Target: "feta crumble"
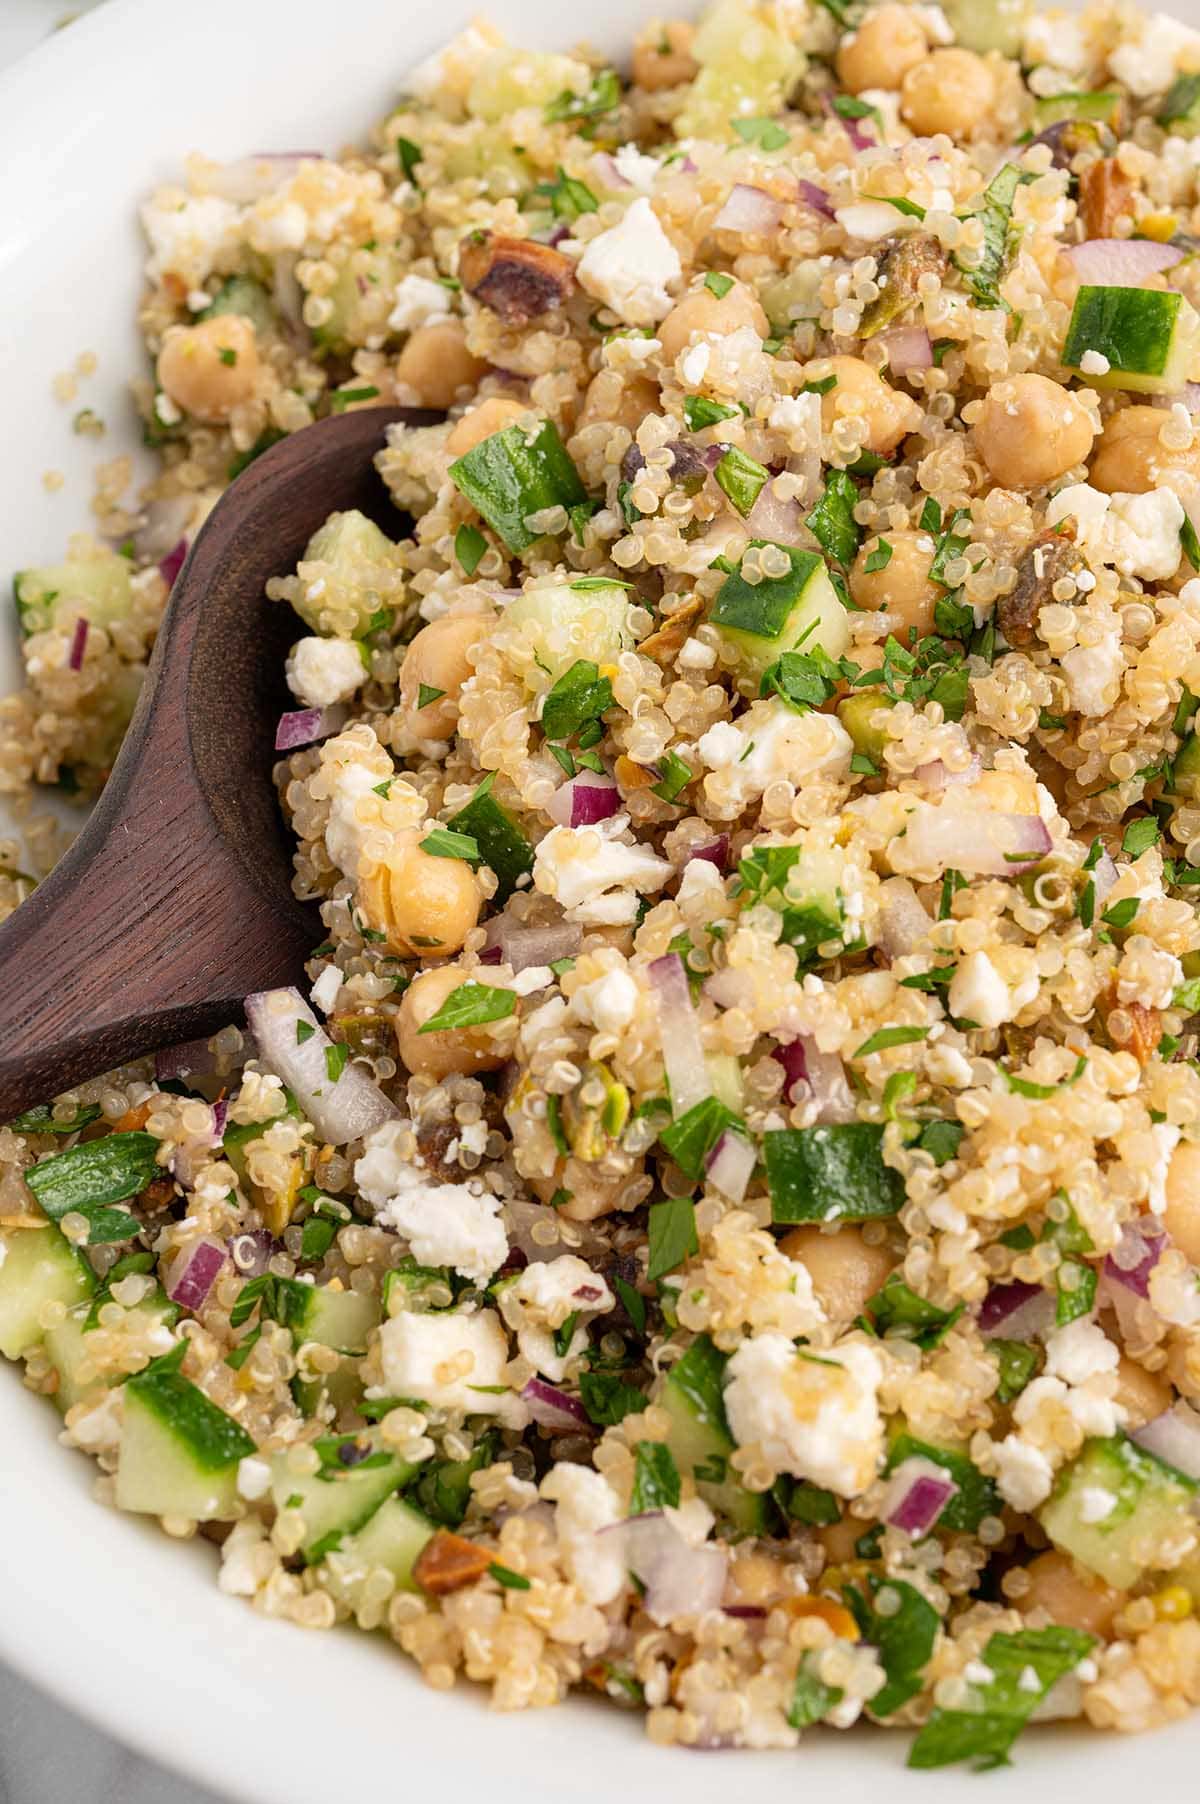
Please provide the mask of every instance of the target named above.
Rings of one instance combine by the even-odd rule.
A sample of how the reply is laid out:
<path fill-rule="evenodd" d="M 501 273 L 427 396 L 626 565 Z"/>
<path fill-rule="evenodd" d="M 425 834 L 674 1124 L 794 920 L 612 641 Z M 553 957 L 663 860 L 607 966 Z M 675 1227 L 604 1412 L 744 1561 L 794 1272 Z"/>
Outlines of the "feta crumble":
<path fill-rule="evenodd" d="M 876 1397 L 884 1369 L 877 1353 L 855 1342 L 808 1357 L 783 1334 L 765 1333 L 744 1341 L 729 1359 L 725 1400 L 730 1427 L 739 1446 L 758 1444 L 769 1465 L 848 1497 L 859 1496 L 873 1482 L 883 1454 L 883 1425 Z"/>
<path fill-rule="evenodd" d="M 327 707 L 348 699 L 366 682 L 367 671 L 359 645 L 352 640 L 311 636 L 299 640 L 292 648 L 286 661 L 286 680 L 291 691 L 305 707 Z"/>
<path fill-rule="evenodd" d="M 680 257 L 663 229 L 648 199 L 641 195 L 633 201 L 620 222 L 589 241 L 578 265 L 578 279 L 586 291 L 606 304 L 629 326 L 653 326 L 665 317 L 674 303 L 668 289 L 683 278 Z"/>

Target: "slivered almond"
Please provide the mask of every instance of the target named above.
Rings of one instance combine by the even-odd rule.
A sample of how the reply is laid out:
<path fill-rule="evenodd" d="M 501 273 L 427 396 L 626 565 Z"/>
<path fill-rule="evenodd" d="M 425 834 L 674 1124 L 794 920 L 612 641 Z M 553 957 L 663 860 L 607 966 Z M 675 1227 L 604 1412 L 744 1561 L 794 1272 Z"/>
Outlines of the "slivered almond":
<path fill-rule="evenodd" d="M 419 1586 L 431 1595 L 439 1596 L 455 1591 L 473 1583 L 485 1574 L 493 1561 L 493 1555 L 488 1549 L 446 1530 L 439 1530 L 429 1540 L 415 1562 L 413 1576 Z"/>

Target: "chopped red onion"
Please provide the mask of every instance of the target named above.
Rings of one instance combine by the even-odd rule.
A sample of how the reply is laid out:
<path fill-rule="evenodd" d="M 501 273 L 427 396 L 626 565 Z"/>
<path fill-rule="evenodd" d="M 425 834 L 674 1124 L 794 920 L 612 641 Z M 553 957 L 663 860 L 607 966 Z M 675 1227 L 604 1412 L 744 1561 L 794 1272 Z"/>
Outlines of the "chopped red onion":
<path fill-rule="evenodd" d="M 795 1094 L 795 1085 L 802 1082 L 810 1093 L 814 1108 L 815 1122 L 823 1124 L 856 1120 L 857 1110 L 839 1055 L 824 1053 L 810 1036 L 800 1036 L 794 1041 L 774 1048 L 773 1056 L 785 1067 L 784 1100 L 801 1101 Z"/>
<path fill-rule="evenodd" d="M 928 1534 L 959 1487 L 943 1468 L 926 1458 L 916 1456 L 903 1460 L 895 1470 L 880 1509 L 880 1516 L 891 1525 L 917 1539 Z"/>
<path fill-rule="evenodd" d="M 622 174 L 614 158 L 607 151 L 596 155 L 592 160 L 593 166 L 601 182 L 612 189 L 626 189 L 633 186 Z"/>
<path fill-rule="evenodd" d="M 644 1587 L 644 1609 L 658 1625 L 665 1626 L 677 1617 L 695 1615 L 720 1608 L 727 1575 L 727 1555 L 716 1545 L 691 1546 L 660 1510 L 631 1517 L 598 1532 L 601 1536 L 622 1536 L 628 1566 Z"/>
<path fill-rule="evenodd" d="M 203 1306 L 227 1256 L 225 1247 L 218 1241 L 205 1237 L 194 1242 L 186 1251 L 167 1282 L 166 1291 L 171 1300 L 185 1308 L 195 1311 Z"/>
<path fill-rule="evenodd" d="M 172 588 L 186 560 L 189 548 L 189 541 L 184 537 L 179 540 L 171 550 L 159 562 L 158 569 L 169 589 Z"/>
<path fill-rule="evenodd" d="M 1068 248 L 1065 253 L 1082 283 L 1106 286 L 1140 286 L 1150 276 L 1172 267 L 1182 260 L 1184 253 L 1176 246 L 1147 239 L 1124 239 L 1100 238 L 1088 240 Z"/>
<path fill-rule="evenodd" d="M 561 785 L 550 798 L 545 811 L 558 825 L 573 828 L 591 825 L 609 818 L 620 810 L 621 801 L 619 789 L 612 778 L 583 770 Z"/>
<path fill-rule="evenodd" d="M 557 922 L 539 926 L 520 926 L 502 914 L 490 922 L 487 930 L 489 943 L 482 955 L 483 962 L 507 962 L 516 973 L 531 967 L 551 965 L 562 959 L 577 956 L 582 944 L 582 928 L 576 923 Z M 493 960 L 487 955 L 493 952 L 497 955 Z"/>
<path fill-rule="evenodd" d="M 348 1062 L 334 1081 L 325 1062 L 334 1045 L 315 1015 L 294 987 L 248 995 L 245 1004 L 247 1018 L 256 1036 L 261 1061 L 290 1088 L 322 1138 L 338 1147 L 360 1138 L 400 1113 L 371 1076 L 353 1062 Z M 303 1043 L 297 1042 L 297 1026 L 301 1021 L 313 1030 Z"/>
<path fill-rule="evenodd" d="M 776 492 L 774 480 L 764 484 L 747 518 L 747 526 L 754 539 L 764 539 L 783 544 L 796 544 L 801 537 L 804 510 L 795 499 L 783 499 Z"/>
<path fill-rule="evenodd" d="M 881 334 L 878 341 L 886 347 L 888 365 L 893 376 L 901 378 L 911 371 L 929 369 L 933 364 L 932 344 L 928 333 L 923 327 L 904 326 L 893 328 Z"/>
<path fill-rule="evenodd" d="M 535 1422 L 556 1432 L 583 1432 L 591 1434 L 597 1432 L 579 1399 L 535 1376 L 529 1379 L 520 1394 Z"/>
<path fill-rule="evenodd" d="M 1124 1227 L 1121 1238 L 1104 1261 L 1103 1274 L 1111 1283 L 1125 1288 L 1142 1298 L 1148 1297 L 1151 1275 L 1166 1247 L 1165 1237 L 1160 1233 L 1152 1236 L 1145 1233 L 1140 1225 L 1130 1223 Z"/>
<path fill-rule="evenodd" d="M 226 1098 L 220 1097 L 212 1105 L 212 1133 L 214 1146 L 220 1145 L 223 1141 L 227 1124 L 229 1103 Z"/>
<path fill-rule="evenodd" d="M 1200 1479 L 1200 1415 L 1182 1400 L 1168 1410 L 1132 1433 L 1132 1439 L 1149 1452 L 1194 1480 Z"/>
<path fill-rule="evenodd" d="M 82 668 L 89 629 L 89 622 L 86 616 L 79 616 L 75 623 L 68 655 L 67 666 L 70 670 L 77 672 Z"/>
<path fill-rule="evenodd" d="M 722 1605 L 722 1613 L 731 1618 L 739 1620 L 757 1621 L 766 1619 L 768 1612 L 765 1607 L 752 1605 Z"/>
<path fill-rule="evenodd" d="M 148 503 L 142 524 L 134 534 L 132 543 L 136 562 L 143 566 L 163 560 L 184 540 L 196 510 L 196 498 L 191 495 L 163 497 Z"/>
<path fill-rule="evenodd" d="M 277 1243 L 267 1229 L 260 1229 L 242 1233 L 231 1238 L 226 1243 L 235 1267 L 240 1274 L 248 1278 L 262 1275 L 267 1271 L 272 1257 L 277 1249 Z"/>
<path fill-rule="evenodd" d="M 479 962 L 486 965 L 497 966 L 504 962 L 502 951 L 499 945 L 494 945 L 483 948 L 479 955 Z"/>
<path fill-rule="evenodd" d="M 756 1162 L 757 1154 L 753 1143 L 740 1134 L 728 1130 L 720 1136 L 707 1161 L 707 1179 L 723 1195 L 735 1202 L 743 1200 Z"/>
<path fill-rule="evenodd" d="M 941 793 L 948 787 L 960 784 L 972 784 L 979 778 L 981 766 L 978 755 L 974 755 L 962 771 L 950 771 L 940 758 L 915 767 L 913 775 L 929 793 Z"/>
<path fill-rule="evenodd" d="M 1050 834 L 1041 816 L 993 812 L 957 801 L 917 808 L 909 815 L 905 839 L 906 851 L 916 865 L 943 871 L 952 867 L 966 875 L 1018 876 L 1037 863 L 1053 848 Z"/>
<path fill-rule="evenodd" d="M 789 1043 L 776 1045 L 771 1055 L 784 1069 L 783 1101 L 791 1102 L 795 1085 L 801 1083 L 808 1084 L 808 1074 L 804 1039 L 799 1037 Z"/>
<path fill-rule="evenodd" d="M 679 953 L 669 953 L 654 960 L 648 970 L 657 1016 L 665 1068 L 670 1088 L 673 1114 L 676 1120 L 711 1094 L 711 1084 L 705 1059 L 699 1022 L 692 1003 L 686 970 Z"/>
<path fill-rule="evenodd" d="M 880 885 L 880 902 L 879 944 L 889 961 L 909 955 L 928 947 L 933 922 L 909 879 L 891 876 Z"/>
<path fill-rule="evenodd" d="M 1184 384 L 1177 396 L 1170 398 L 1181 400 L 1191 413 L 1200 411 L 1200 383 L 1194 382 L 1189 382 Z"/>
<path fill-rule="evenodd" d="M 804 203 L 819 214 L 830 219 L 835 218 L 835 210 L 827 193 L 813 182 L 802 178 L 798 182 L 800 196 Z"/>
<path fill-rule="evenodd" d="M 781 204 L 763 189 L 736 182 L 712 224 L 712 230 L 726 230 L 746 235 L 767 236 L 777 229 L 782 213 Z"/>
<path fill-rule="evenodd" d="M 1055 1300 L 1051 1293 L 1039 1286 L 1018 1280 L 991 1287 L 981 1306 L 978 1319 L 980 1331 L 985 1337 L 998 1336 L 1014 1339 L 1028 1339 L 1042 1336 L 1054 1326 Z"/>
<path fill-rule="evenodd" d="M 311 708 L 284 713 L 278 722 L 274 745 L 275 751 L 291 751 L 324 739 L 339 731 L 347 719 L 348 711 L 343 703 L 323 708 Z"/>
<path fill-rule="evenodd" d="M 712 864 L 722 873 L 726 870 L 729 848 L 729 834 L 721 834 L 717 838 L 692 847 L 689 851 L 685 864 L 698 859 Z"/>

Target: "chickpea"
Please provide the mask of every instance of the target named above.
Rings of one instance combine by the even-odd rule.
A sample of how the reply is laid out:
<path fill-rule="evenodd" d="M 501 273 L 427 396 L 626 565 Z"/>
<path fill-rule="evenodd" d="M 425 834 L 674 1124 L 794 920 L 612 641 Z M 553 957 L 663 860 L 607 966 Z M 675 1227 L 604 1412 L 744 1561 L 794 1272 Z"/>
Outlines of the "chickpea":
<path fill-rule="evenodd" d="M 727 1598 L 733 1604 L 769 1607 L 776 1599 L 790 1594 L 790 1588 L 787 1584 L 787 1569 L 778 1561 L 759 1551 L 747 1551 L 736 1554 L 729 1567 Z"/>
<path fill-rule="evenodd" d="M 358 901 L 371 927 L 385 934 L 390 950 L 404 956 L 444 956 L 460 950 L 470 929 L 476 924 L 482 902 L 480 886 L 470 866 L 462 859 L 438 857 L 420 850 L 424 829 L 412 829 L 397 835 L 386 862 L 363 862 L 358 881 Z"/>
<path fill-rule="evenodd" d="M 398 1054 L 407 1071 L 440 1079 L 450 1074 L 472 1074 L 501 1067 L 511 1054 L 513 1015 L 489 1028 L 465 1028 L 421 1033 L 422 1026 L 439 1010 L 449 996 L 466 982 L 486 983 L 490 980 L 481 970 L 467 971 L 455 965 L 447 965 L 421 973 L 415 978 L 401 1000 L 395 1026 Z"/>
<path fill-rule="evenodd" d="M 576 432 L 598 423 L 621 425 L 634 434 L 647 415 L 658 411 L 661 401 L 660 392 L 656 384 L 639 377 L 624 379 L 616 371 L 602 370 L 590 383 L 577 421 Z"/>
<path fill-rule="evenodd" d="M 671 363 L 687 348 L 696 333 L 724 337 L 745 326 L 751 326 L 761 339 L 769 336 L 769 323 L 757 295 L 742 283 L 737 282 L 720 298 L 703 285 L 692 290 L 674 305 L 658 329 L 664 362 Z"/>
<path fill-rule="evenodd" d="M 1164 1373 L 1150 1372 L 1141 1365 L 1123 1354 L 1119 1360 L 1116 1399 L 1127 1411 L 1126 1431 L 1133 1432 L 1172 1407 L 1174 1391 Z"/>
<path fill-rule="evenodd" d="M 671 88 L 692 80 L 698 72 L 698 64 L 690 52 L 694 36 L 694 27 L 689 21 L 679 20 L 658 21 L 654 19 L 639 35 L 635 42 L 632 55 L 632 74 L 635 85 L 649 91 Z"/>
<path fill-rule="evenodd" d="M 539 1177 L 529 1180 L 530 1186 L 541 1201 L 548 1203 L 559 1190 L 568 1192 L 568 1200 L 559 1206 L 558 1213 L 567 1218 L 578 1221 L 590 1221 L 613 1211 L 618 1205 L 620 1193 L 627 1179 L 599 1173 L 593 1164 L 569 1156 L 558 1161 L 550 1177 Z"/>
<path fill-rule="evenodd" d="M 1088 414 L 1073 394 L 1054 381 L 1038 374 L 1021 374 L 994 385 L 987 394 L 973 432 L 977 450 L 996 482 L 1007 488 L 1034 488 L 1048 483 L 1089 458 L 1095 433 Z"/>
<path fill-rule="evenodd" d="M 891 549 L 891 556 L 883 568 L 868 571 L 866 567 L 881 542 L 880 536 L 873 536 L 862 545 L 850 573 L 849 584 L 853 600 L 863 609 L 873 611 L 883 609 L 899 617 L 904 631 L 898 635 L 907 644 L 908 628 L 915 628 L 920 638 L 932 631 L 935 602 L 945 591 L 943 586 L 931 580 L 929 574 L 936 543 L 930 534 L 918 531 L 889 531 L 881 537 Z"/>
<path fill-rule="evenodd" d="M 896 1257 L 886 1244 L 866 1243 L 860 1229 L 845 1224 L 831 1234 L 815 1226 L 795 1228 L 778 1243 L 784 1255 L 804 1265 L 811 1276 L 814 1293 L 831 1322 L 851 1321 L 861 1313 L 867 1301 L 879 1290 L 896 1263 Z"/>
<path fill-rule="evenodd" d="M 170 399 L 193 418 L 210 423 L 222 423 L 254 393 L 260 368 L 254 324 L 244 316 L 229 314 L 168 331 L 157 361 L 157 380 Z"/>
<path fill-rule="evenodd" d="M 1144 493 L 1161 486 L 1183 490 L 1180 478 L 1188 485 L 1200 478 L 1200 443 L 1183 450 L 1169 450 L 1160 442 L 1160 430 L 1171 415 L 1149 405 L 1136 404 L 1125 407 L 1109 419 L 1102 430 L 1091 465 L 1088 483 L 1106 493 Z"/>
<path fill-rule="evenodd" d="M 883 455 L 889 454 L 906 434 L 916 429 L 921 423 L 922 410 L 912 398 L 890 387 L 873 368 L 861 359 L 839 355 L 816 360 L 805 367 L 807 381 L 826 381 L 830 375 L 836 377 L 836 385 L 821 396 L 822 431 L 830 434 L 840 420 L 854 418 L 862 421 L 867 433 L 863 441 L 866 448 Z"/>
<path fill-rule="evenodd" d="M 817 1528 L 816 1535 L 825 1552 L 827 1562 L 832 1565 L 848 1564 L 856 1558 L 855 1545 L 868 1526 L 861 1520 L 847 1516 L 837 1522 Z"/>
<path fill-rule="evenodd" d="M 464 326 L 456 319 L 441 319 L 412 332 L 398 357 L 395 368 L 395 381 L 414 391 L 418 404 L 437 409 L 449 408 L 464 389 L 475 389 L 488 366 L 466 348 Z"/>
<path fill-rule="evenodd" d="M 1026 1569 L 1031 1582 L 1030 1590 L 1019 1600 L 1022 1612 L 1027 1614 L 1036 1607 L 1042 1607 L 1057 1624 L 1107 1638 L 1116 1612 L 1123 1602 L 1122 1594 L 1095 1578 L 1088 1576 L 1064 1553 L 1052 1549 L 1036 1557 Z"/>
<path fill-rule="evenodd" d="M 1166 1207 L 1162 1220 L 1167 1232 L 1174 1244 L 1192 1264 L 1200 1264 L 1200 1144 L 1184 1141 L 1177 1145 L 1171 1158 L 1166 1180 Z"/>
<path fill-rule="evenodd" d="M 901 114 L 906 124 L 918 135 L 931 136 L 942 133 L 959 140 L 969 140 L 987 126 L 995 95 L 995 79 L 987 63 L 973 52 L 959 48 L 937 48 L 908 69 L 901 85 Z"/>
<path fill-rule="evenodd" d="M 490 436 L 519 421 L 529 418 L 533 410 L 528 402 L 522 402 L 504 397 L 491 396 L 479 403 L 456 422 L 446 441 L 446 453 L 452 460 L 460 457 Z"/>
<path fill-rule="evenodd" d="M 855 96 L 867 88 L 897 90 L 907 73 L 928 55 L 928 42 L 915 10 L 906 5 L 886 4 L 868 15 L 856 32 L 844 39 L 836 57 L 836 69 L 842 87 Z"/>
<path fill-rule="evenodd" d="M 421 628 L 407 647 L 400 670 L 400 701 L 412 730 L 424 738 L 449 739 L 455 732 L 458 720 L 458 704 L 464 682 L 473 674 L 472 647 L 489 632 L 495 616 L 479 612 L 447 615 Z M 441 695 L 421 708 L 417 703 L 422 686 L 442 691 Z"/>

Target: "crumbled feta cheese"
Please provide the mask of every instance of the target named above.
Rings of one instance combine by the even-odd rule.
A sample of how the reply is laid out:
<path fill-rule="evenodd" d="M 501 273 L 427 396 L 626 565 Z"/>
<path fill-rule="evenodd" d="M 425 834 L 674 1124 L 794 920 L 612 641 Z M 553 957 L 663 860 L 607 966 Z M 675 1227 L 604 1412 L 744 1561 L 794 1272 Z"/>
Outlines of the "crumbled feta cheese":
<path fill-rule="evenodd" d="M 1095 644 L 1074 646 L 1063 654 L 1060 662 L 1067 685 L 1072 710 L 1088 716 L 1097 716 L 1109 713 L 1117 698 L 1124 669 L 1124 656 L 1120 626 L 1114 624 Z"/>
<path fill-rule="evenodd" d="M 490 1308 L 476 1311 L 452 1310 L 423 1313 L 403 1312 L 381 1325 L 379 1337 L 383 1377 L 388 1393 L 475 1415 L 497 1414 L 508 1426 L 521 1427 L 528 1421 L 528 1409 L 507 1385 L 508 1342 L 498 1315 Z"/>
<path fill-rule="evenodd" d="M 690 347 L 682 353 L 679 359 L 679 370 L 683 380 L 691 387 L 696 387 L 703 381 L 710 359 L 710 347 L 703 341 Z"/>
<path fill-rule="evenodd" d="M 1169 488 L 1160 488 L 1144 493 L 1114 493 L 1110 498 L 1109 523 L 1112 561 L 1120 573 L 1150 580 L 1163 580 L 1175 574 L 1182 555 L 1180 531 L 1186 515 L 1178 496 Z"/>
<path fill-rule="evenodd" d="M 1083 353 L 1079 367 L 1082 373 L 1089 375 L 1102 375 L 1108 373 L 1111 367 L 1109 359 L 1102 353 L 1090 348 Z"/>
<path fill-rule="evenodd" d="M 1118 1500 L 1114 1493 L 1101 1486 L 1084 1486 L 1081 1490 L 1079 1500 L 1080 1521 L 1091 1524 L 1105 1520 L 1115 1508 Z"/>
<path fill-rule="evenodd" d="M 684 642 L 676 657 L 677 668 L 688 670 L 711 670 L 717 662 L 717 654 L 714 648 L 703 640 L 693 637 Z"/>
<path fill-rule="evenodd" d="M 683 277 L 680 257 L 660 224 L 647 197 L 634 200 L 618 224 L 589 241 L 577 267 L 578 279 L 586 291 L 606 304 L 628 325 L 653 326 L 665 317 L 673 303 L 668 289 Z"/>
<path fill-rule="evenodd" d="M 1116 1370 L 1119 1358 L 1118 1349 L 1099 1326 L 1085 1319 L 1080 1318 L 1054 1331 L 1046 1339 L 1046 1371 L 1072 1385 L 1082 1384 L 1091 1376 Z"/>
<path fill-rule="evenodd" d="M 813 711 L 798 713 L 779 698 L 754 703 L 736 724 L 721 720 L 703 734 L 696 745 L 701 759 L 716 775 L 705 780 L 705 795 L 714 813 L 730 819 L 763 794 L 773 780 L 789 780 L 798 787 L 806 780 L 822 773 L 837 782 L 847 778 L 854 744 L 837 717 Z"/>
<path fill-rule="evenodd" d="M 500 1307 L 506 1323 L 516 1333 L 519 1351 L 538 1371 L 553 1382 L 561 1382 L 571 1361 L 585 1351 L 588 1344 L 586 1320 L 613 1308 L 616 1301 L 605 1280 L 576 1255 L 562 1255 L 554 1259 L 530 1263 L 513 1282 L 505 1284 L 500 1293 Z M 575 1324 L 568 1347 L 556 1346 L 555 1333 L 573 1316 Z"/>
<path fill-rule="evenodd" d="M 358 873 L 359 862 L 368 838 L 381 839 L 391 828 L 420 826 L 427 816 L 427 805 L 418 791 L 403 777 L 397 775 L 390 756 L 373 738 L 365 744 L 361 725 L 351 733 L 342 733 L 325 742 L 321 749 L 320 790 L 329 799 L 329 816 L 325 831 L 326 848 L 335 865 L 353 879 Z M 385 829 L 380 821 L 385 797 L 374 792 L 386 782 L 389 828 Z"/>
<path fill-rule="evenodd" d="M 271 1468 L 268 1462 L 255 1456 L 246 1456 L 239 1461 L 237 1472 L 237 1490 L 239 1495 L 249 1501 L 253 1501 L 265 1495 L 270 1485 Z"/>
<path fill-rule="evenodd" d="M 1053 1471 L 1047 1458 L 1040 1450 L 1014 1433 L 1010 1433 L 995 1448 L 997 1469 L 996 1480 L 1001 1496 L 1015 1509 L 1024 1512 L 1032 1511 L 1049 1496 L 1053 1482 Z"/>
<path fill-rule="evenodd" d="M 652 186 L 660 168 L 659 159 L 642 153 L 634 142 L 621 145 L 613 154 L 613 160 L 619 174 L 626 183 L 639 190 L 644 190 Z"/>
<path fill-rule="evenodd" d="M 984 1029 L 993 1029 L 1012 1018 L 1014 1012 L 1008 988 L 986 952 L 978 951 L 960 959 L 948 992 L 948 1012 L 957 1019 L 968 1019 Z"/>
<path fill-rule="evenodd" d="M 1149 1008 L 1165 1009 L 1171 1006 L 1172 995 L 1183 980 L 1182 964 L 1179 959 L 1159 946 L 1145 934 L 1136 933 L 1125 943 L 1117 970 L 1117 1001 L 1123 1004 L 1138 1002 Z"/>
<path fill-rule="evenodd" d="M 1125 1419 L 1126 1410 L 1113 1399 L 1087 1386 L 1075 1386 L 1070 1388 L 1065 1399 L 1065 1406 L 1084 1436 L 1108 1437 L 1114 1435 Z"/>
<path fill-rule="evenodd" d="M 336 1000 L 342 984 L 342 973 L 336 965 L 329 964 L 314 983 L 310 993 L 310 998 L 314 1006 L 325 1015 L 329 1014 Z"/>
<path fill-rule="evenodd" d="M 276 1568 L 278 1557 L 268 1539 L 265 1527 L 257 1516 L 250 1515 L 234 1523 L 221 1546 L 218 1588 L 224 1595 L 254 1597 Z"/>
<path fill-rule="evenodd" d="M 1151 1213 L 1162 1216 L 1167 1208 L 1166 1181 L 1172 1155 L 1181 1137 L 1181 1131 L 1179 1127 L 1169 1123 L 1153 1123 L 1149 1130 L 1155 1149 L 1155 1155 L 1147 1171 L 1147 1203 Z"/>
<path fill-rule="evenodd" d="M 257 208 L 250 224 L 250 236 L 253 247 L 265 256 L 303 249 L 309 234 L 309 217 L 304 207 L 297 201 L 280 197 L 268 206 Z"/>
<path fill-rule="evenodd" d="M 674 873 L 673 865 L 637 844 L 629 845 L 617 837 L 629 824 L 627 815 L 620 815 L 586 828 L 556 827 L 540 841 L 536 851 L 533 878 L 535 888 L 556 898 L 571 918 L 583 923 L 619 925 L 631 922 L 636 918 L 638 895 L 661 889 Z"/>
<path fill-rule="evenodd" d="M 368 673 L 358 643 L 352 640 L 311 636 L 299 640 L 292 648 L 286 661 L 286 680 L 291 691 L 305 707 L 321 708 L 349 699 L 365 681 Z"/>
<path fill-rule="evenodd" d="M 884 1369 L 875 1351 L 855 1342 L 808 1357 L 783 1334 L 765 1333 L 744 1341 L 729 1359 L 725 1400 L 730 1426 L 739 1446 L 759 1444 L 769 1465 L 848 1497 L 859 1496 L 874 1480 L 883 1453 L 883 1426 L 876 1395 Z"/>
<path fill-rule="evenodd" d="M 575 990 L 571 1004 L 573 1013 L 602 1032 L 618 1032 L 632 1023 L 637 1007 L 640 993 L 636 982 L 626 969 L 614 969 Z"/>
<path fill-rule="evenodd" d="M 621 1534 L 602 1535 L 600 1531 L 614 1526 L 623 1518 L 619 1501 L 603 1475 L 584 1466 L 562 1462 L 554 1465 L 541 1484 L 541 1497 L 555 1505 L 555 1530 L 566 1571 L 589 1602 L 600 1607 L 616 1598 L 626 1587 L 626 1550 Z"/>
<path fill-rule="evenodd" d="M 449 316 L 451 312 L 449 291 L 439 282 L 418 274 L 409 273 L 399 281 L 394 292 L 394 303 L 387 322 L 390 329 L 397 332 L 411 332 L 418 328 Z"/>
<path fill-rule="evenodd" d="M 1102 556 L 1104 549 L 1104 535 L 1109 505 L 1109 496 L 1086 483 L 1067 485 L 1050 498 L 1046 511 L 1046 524 L 1049 528 L 1068 518 L 1074 519 L 1076 541 L 1085 554 L 1090 551 Z"/>
<path fill-rule="evenodd" d="M 1023 38 L 1021 60 L 1026 65 L 1050 64 L 1057 70 L 1073 74 L 1083 73 L 1089 68 L 1090 60 L 1088 45 L 1078 19 L 1070 14 L 1053 11 L 1035 14 L 1026 25 Z"/>
<path fill-rule="evenodd" d="M 1200 34 L 1164 12 L 1136 17 L 1135 35 L 1121 43 L 1109 56 L 1109 71 L 1138 97 L 1162 94 L 1169 88 L 1179 68 L 1185 63 L 1189 70 L 1200 69 Z"/>
<path fill-rule="evenodd" d="M 361 1193 L 376 1206 L 376 1223 L 404 1235 L 419 1263 L 450 1267 L 474 1283 L 484 1284 L 505 1261 L 509 1244 L 499 1214 L 500 1200 L 491 1194 L 479 1193 L 470 1184 L 435 1183 L 419 1168 L 402 1160 L 398 1144 L 409 1124 L 386 1123 L 369 1137 L 354 1172 Z"/>
<path fill-rule="evenodd" d="M 189 198 L 177 193 L 174 199 L 156 197 L 142 205 L 140 216 L 152 253 L 146 264 L 147 275 L 156 283 L 169 273 L 181 279 L 188 287 L 197 288 L 211 274 L 221 253 L 233 242 L 241 219 L 241 210 L 231 202 L 215 195 Z"/>

